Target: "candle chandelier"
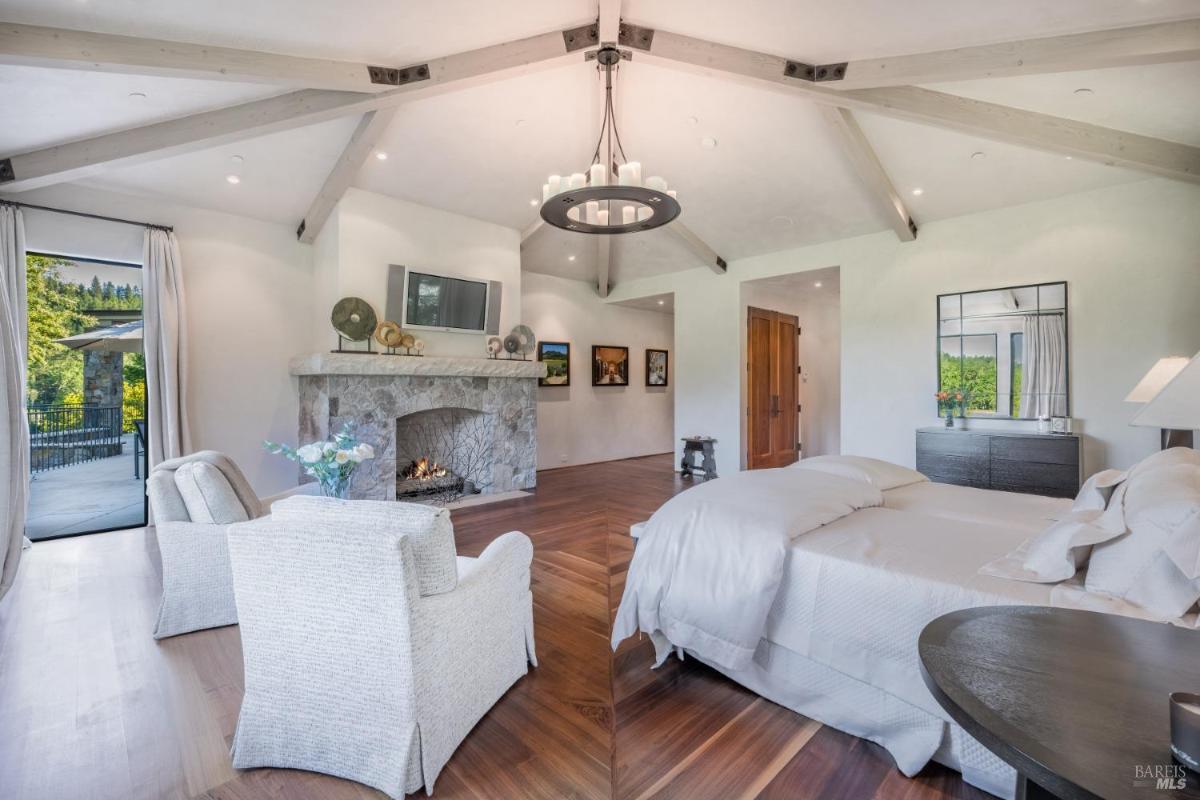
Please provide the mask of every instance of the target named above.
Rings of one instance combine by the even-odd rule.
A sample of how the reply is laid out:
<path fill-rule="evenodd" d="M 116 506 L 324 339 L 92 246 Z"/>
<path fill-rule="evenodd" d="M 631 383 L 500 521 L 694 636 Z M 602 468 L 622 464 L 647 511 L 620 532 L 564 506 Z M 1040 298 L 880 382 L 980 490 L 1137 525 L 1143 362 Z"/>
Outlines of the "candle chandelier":
<path fill-rule="evenodd" d="M 613 77 L 622 56 L 614 46 L 604 46 L 597 51 L 596 60 L 605 77 L 605 108 L 596 149 L 588 172 L 568 175 L 551 175 L 542 189 L 541 217 L 549 224 L 568 231 L 595 234 L 621 234 L 650 230 L 667 224 L 676 218 L 681 210 L 674 190 L 668 190 L 666 181 L 657 175 L 642 179 L 642 164 L 626 158 L 617 129 L 613 101 Z"/>

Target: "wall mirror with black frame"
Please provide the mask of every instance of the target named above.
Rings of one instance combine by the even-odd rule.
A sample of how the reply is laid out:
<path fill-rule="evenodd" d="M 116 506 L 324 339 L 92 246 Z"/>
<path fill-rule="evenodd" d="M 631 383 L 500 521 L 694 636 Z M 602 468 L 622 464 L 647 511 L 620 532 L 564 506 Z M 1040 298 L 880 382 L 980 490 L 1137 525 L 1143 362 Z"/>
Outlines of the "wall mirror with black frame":
<path fill-rule="evenodd" d="M 963 392 L 966 397 L 966 416 L 1000 419 L 1031 419 L 1069 415 L 1069 356 L 1067 283 L 1057 282 L 942 295 L 937 298 L 938 327 L 937 348 L 939 391 Z"/>

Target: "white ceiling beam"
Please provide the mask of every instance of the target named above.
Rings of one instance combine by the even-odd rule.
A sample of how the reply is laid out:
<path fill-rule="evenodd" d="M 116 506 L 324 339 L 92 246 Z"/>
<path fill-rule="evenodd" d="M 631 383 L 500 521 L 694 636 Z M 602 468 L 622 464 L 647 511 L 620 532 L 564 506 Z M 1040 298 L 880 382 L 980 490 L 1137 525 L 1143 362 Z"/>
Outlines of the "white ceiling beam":
<path fill-rule="evenodd" d="M 726 273 L 727 266 L 725 261 L 719 254 L 683 223 L 677 220 L 664 227 L 666 227 L 677 235 L 683 242 L 690 249 L 699 257 L 701 261 L 715 273 L 721 275 Z"/>
<path fill-rule="evenodd" d="M 266 52 L 4 22 L 0 22 L 0 64 L 23 65 L 114 73 L 275 84 L 286 87 L 369 92 L 385 91 L 393 87 L 384 83 L 372 83 L 369 64 L 291 56 Z"/>
<path fill-rule="evenodd" d="M 619 36 L 621 0 L 599 0 L 599 42 L 604 43 L 617 43 Z"/>
<path fill-rule="evenodd" d="M 822 106 L 822 111 L 834 130 L 873 200 L 883 213 L 901 241 L 912 241 L 916 239 L 917 227 L 874 150 L 851 112 L 845 109 L 832 106 Z"/>
<path fill-rule="evenodd" d="M 297 231 L 297 238 L 304 243 L 312 243 L 317 237 L 331 213 L 357 176 L 363 165 L 374 149 L 397 113 L 397 109 L 393 107 L 366 112 L 363 116 L 342 153 L 311 204 Z"/>
<path fill-rule="evenodd" d="M 305 90 L 20 154 L 0 161 L 0 190 L 19 191 L 75 180 L 114 167 L 147 162 L 343 117 L 396 106 L 409 101 L 562 64 L 576 57 L 569 53 L 561 30 L 429 61 L 428 78 L 375 94 L 321 90 Z"/>
<path fill-rule="evenodd" d="M 612 261 L 612 243 L 611 236 L 606 234 L 597 235 L 597 256 L 596 260 L 597 280 L 597 288 L 600 298 L 607 298 L 609 293 Z"/>
<path fill-rule="evenodd" d="M 658 63 L 678 65 L 768 83 L 787 92 L 812 101 L 958 131 L 988 139 L 1122 167 L 1193 183 L 1200 183 L 1200 148 L 1048 115 L 909 86 L 837 91 L 805 79 L 788 76 L 788 59 L 663 31 L 655 30 L 649 50 L 641 51 Z"/>
<path fill-rule="evenodd" d="M 546 223 L 540 215 L 521 231 L 520 247 L 524 248 L 529 240 L 543 229 Z"/>
<path fill-rule="evenodd" d="M 907 85 L 1095 69 L 1112 67 L 1200 60 L 1200 18 L 1065 35 L 943 50 L 925 53 L 847 62 L 843 79 L 829 81 L 823 85 L 840 90 Z"/>

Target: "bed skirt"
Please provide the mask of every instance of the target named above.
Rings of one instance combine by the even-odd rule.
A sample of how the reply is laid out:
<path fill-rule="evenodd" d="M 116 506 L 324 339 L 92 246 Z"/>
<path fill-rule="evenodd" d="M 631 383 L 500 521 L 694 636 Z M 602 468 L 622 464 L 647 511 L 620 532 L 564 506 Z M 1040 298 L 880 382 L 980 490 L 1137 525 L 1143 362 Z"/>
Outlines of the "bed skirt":
<path fill-rule="evenodd" d="M 961 773 L 965 782 L 1006 800 L 1015 796 L 1017 774 L 1014 770 L 971 737 L 957 724 L 915 706 L 891 694 L 764 639 L 760 644 L 750 665 L 742 670 L 728 670 L 699 659 L 726 676 L 769 700 L 836 729 L 880 744 L 891 754 L 900 770 L 909 777 L 916 775 L 931 759 Z"/>

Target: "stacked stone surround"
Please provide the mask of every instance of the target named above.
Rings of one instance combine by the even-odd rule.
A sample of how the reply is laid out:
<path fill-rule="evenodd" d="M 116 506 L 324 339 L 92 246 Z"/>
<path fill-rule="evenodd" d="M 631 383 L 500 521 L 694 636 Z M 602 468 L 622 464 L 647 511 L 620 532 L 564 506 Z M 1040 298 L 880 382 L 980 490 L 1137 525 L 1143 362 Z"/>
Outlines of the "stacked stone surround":
<path fill-rule="evenodd" d="M 481 412 L 490 420 L 492 461 L 489 480 L 480 481 L 481 493 L 496 493 L 536 486 L 536 380 L 545 374 L 545 365 L 534 361 L 343 354 L 319 354 L 294 358 L 289 369 L 299 380 L 299 444 L 329 439 L 347 420 L 356 422 L 359 439 L 374 446 L 376 457 L 358 466 L 349 494 L 354 499 L 395 500 L 397 462 L 396 421 L 410 414 L 442 408 L 458 408 Z"/>
<path fill-rule="evenodd" d="M 84 387 L 84 404 L 99 407 L 121 407 L 123 402 L 123 352 L 85 351 L 83 354 L 84 364 L 83 389 Z"/>

